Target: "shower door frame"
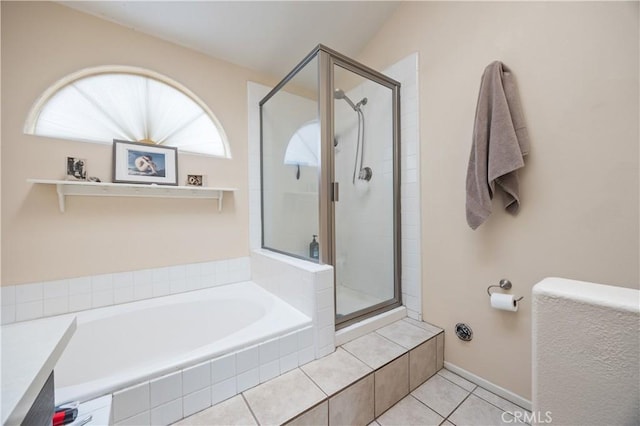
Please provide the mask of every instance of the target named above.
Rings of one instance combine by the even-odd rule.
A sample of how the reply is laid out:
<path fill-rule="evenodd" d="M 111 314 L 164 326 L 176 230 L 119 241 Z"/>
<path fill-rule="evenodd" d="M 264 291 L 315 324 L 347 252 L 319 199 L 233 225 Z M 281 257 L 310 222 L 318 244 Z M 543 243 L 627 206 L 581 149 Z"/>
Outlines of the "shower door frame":
<path fill-rule="evenodd" d="M 318 115 L 320 122 L 320 142 L 321 140 L 319 183 L 319 256 L 318 263 L 332 265 L 334 277 L 334 306 L 337 306 L 336 291 L 336 284 L 335 211 L 335 203 L 339 201 L 339 190 L 335 181 L 334 120 L 334 67 L 339 66 L 364 78 L 375 82 L 392 90 L 393 138 L 393 205 L 394 297 L 382 302 L 344 316 L 339 319 L 334 315 L 335 328 L 340 329 L 354 323 L 402 305 L 401 286 L 401 196 L 400 189 L 401 174 L 400 123 L 400 82 L 390 78 L 381 73 L 319 43 L 299 64 L 259 102 L 261 119 L 260 133 L 261 215 L 261 246 L 266 249 L 309 261 L 314 260 L 266 246 L 264 242 L 264 196 L 262 108 L 266 102 L 280 90 L 317 56 L 318 60 Z"/>
<path fill-rule="evenodd" d="M 393 208 L 394 296 L 390 299 L 363 309 L 345 315 L 339 319 L 335 316 L 335 329 L 340 329 L 367 318 L 402 305 L 401 288 L 401 248 L 400 181 L 401 177 L 400 125 L 400 83 L 369 67 L 320 44 L 315 50 L 318 54 L 319 100 L 321 131 L 321 164 L 319 192 L 320 192 L 320 239 L 325 243 L 320 245 L 320 263 L 331 264 L 334 269 L 334 306 L 337 307 L 336 274 L 337 269 L 335 228 L 336 224 L 335 203 L 339 202 L 339 188 L 335 180 L 334 119 L 334 68 L 338 66 L 390 89 L 392 93 L 393 135 Z"/>

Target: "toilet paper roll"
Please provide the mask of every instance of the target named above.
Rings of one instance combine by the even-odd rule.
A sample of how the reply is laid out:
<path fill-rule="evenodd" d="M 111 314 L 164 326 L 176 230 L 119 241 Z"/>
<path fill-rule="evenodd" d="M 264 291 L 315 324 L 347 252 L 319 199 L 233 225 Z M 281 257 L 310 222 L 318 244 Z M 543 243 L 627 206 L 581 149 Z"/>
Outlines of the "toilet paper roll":
<path fill-rule="evenodd" d="M 500 293 L 491 293 L 491 307 L 495 309 L 510 311 L 515 312 L 518 310 L 518 305 L 513 295 Z"/>

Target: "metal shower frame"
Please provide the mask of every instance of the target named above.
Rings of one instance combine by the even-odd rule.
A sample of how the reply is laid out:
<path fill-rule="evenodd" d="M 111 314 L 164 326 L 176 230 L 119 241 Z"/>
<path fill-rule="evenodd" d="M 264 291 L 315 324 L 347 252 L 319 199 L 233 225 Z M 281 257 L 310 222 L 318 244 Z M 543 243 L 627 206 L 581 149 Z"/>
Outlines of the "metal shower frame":
<path fill-rule="evenodd" d="M 394 298 L 335 319 L 336 329 L 342 328 L 366 318 L 402 305 L 401 290 L 401 251 L 400 178 L 401 155 L 400 144 L 400 83 L 375 70 L 323 45 L 319 44 L 277 85 L 259 102 L 261 114 L 263 105 L 284 86 L 313 59 L 318 58 L 318 102 L 321 139 L 321 151 L 319 185 L 319 223 L 320 251 L 319 262 L 334 266 L 334 284 L 336 271 L 335 225 L 336 221 L 334 203 L 339 201 L 339 188 L 334 175 L 335 160 L 334 141 L 334 67 L 338 66 L 392 90 L 393 132 L 393 190 Z M 262 248 L 274 250 L 264 245 L 264 226 L 263 224 Z M 334 307 L 336 302 L 336 293 L 334 285 Z M 262 161 L 262 133 L 261 135 L 261 163 Z M 262 221 L 265 216 L 262 211 Z"/>

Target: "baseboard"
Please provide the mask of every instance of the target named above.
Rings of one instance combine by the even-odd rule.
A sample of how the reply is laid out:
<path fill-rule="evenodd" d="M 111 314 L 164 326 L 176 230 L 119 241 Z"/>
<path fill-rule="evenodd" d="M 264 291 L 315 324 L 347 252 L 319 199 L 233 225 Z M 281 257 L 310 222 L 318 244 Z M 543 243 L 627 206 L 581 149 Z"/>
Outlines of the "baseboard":
<path fill-rule="evenodd" d="M 501 397 L 517 405 L 530 411 L 532 410 L 532 402 L 510 391 L 455 365 L 445 361 L 444 363 L 444 367 L 452 372 Z"/>

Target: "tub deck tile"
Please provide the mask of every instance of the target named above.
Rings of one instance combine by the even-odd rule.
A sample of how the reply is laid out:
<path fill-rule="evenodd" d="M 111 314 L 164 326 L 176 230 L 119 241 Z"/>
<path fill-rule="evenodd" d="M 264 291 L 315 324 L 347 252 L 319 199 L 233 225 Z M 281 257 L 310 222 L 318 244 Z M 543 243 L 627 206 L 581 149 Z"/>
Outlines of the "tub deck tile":
<path fill-rule="evenodd" d="M 342 348 L 339 348 L 331 354 L 303 366 L 301 368 L 322 390 L 326 395 L 331 396 L 345 388 L 373 371 L 370 367 Z"/>
<path fill-rule="evenodd" d="M 291 371 L 258 386 L 248 390 L 243 393 L 252 411 L 260 424 L 270 425 L 277 424 L 282 424 L 292 419 L 326 399 L 326 395 L 298 368 Z"/>
<path fill-rule="evenodd" d="M 237 395 L 218 404 L 212 407 L 195 414 L 180 421 L 174 425 L 184 426 L 213 425 L 258 425 L 245 401 L 241 395 Z"/>

